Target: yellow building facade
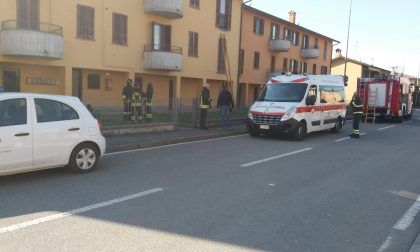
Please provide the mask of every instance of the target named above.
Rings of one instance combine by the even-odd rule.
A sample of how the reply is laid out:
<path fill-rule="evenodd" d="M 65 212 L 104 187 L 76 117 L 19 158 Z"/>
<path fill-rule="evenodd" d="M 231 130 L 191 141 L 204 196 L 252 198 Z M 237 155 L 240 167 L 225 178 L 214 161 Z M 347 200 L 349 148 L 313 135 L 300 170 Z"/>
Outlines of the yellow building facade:
<path fill-rule="evenodd" d="M 259 92 L 270 77 L 279 74 L 289 72 L 299 74 L 299 73 L 318 74 L 330 74 L 331 60 L 333 43 L 338 41 L 305 28 L 296 24 L 296 13 L 292 11 L 289 12 L 289 22 L 277 17 L 248 6 L 244 5 L 242 17 L 241 47 L 239 63 L 239 85 L 238 96 L 241 105 L 248 105 L 254 101 Z"/>
<path fill-rule="evenodd" d="M 241 0 L 211 0 L 206 1 L 182 0 L 75 0 L 71 1 L 31 0 L 2 0 L 0 11 L 1 28 L 0 59 L 0 81 L 7 91 L 31 92 L 79 96 L 86 104 L 103 107 L 122 106 L 121 92 L 129 77 L 145 91 L 148 83 L 154 84 L 154 106 L 170 107 L 174 98 L 179 98 L 184 105 L 191 105 L 192 98 L 199 96 L 203 83 L 209 83 L 212 97 L 216 96 L 226 78 L 221 60 L 221 48 L 220 35 L 224 33 L 229 54 L 231 76 L 237 76 L 238 68 L 240 28 Z M 232 88 L 238 89 L 234 78 Z"/>

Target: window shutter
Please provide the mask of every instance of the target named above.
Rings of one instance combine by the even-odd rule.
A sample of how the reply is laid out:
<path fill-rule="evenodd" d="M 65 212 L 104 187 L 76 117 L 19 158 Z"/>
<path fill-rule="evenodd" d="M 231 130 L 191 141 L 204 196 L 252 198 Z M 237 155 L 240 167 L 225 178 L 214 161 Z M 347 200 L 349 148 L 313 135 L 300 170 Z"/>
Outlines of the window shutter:
<path fill-rule="evenodd" d="M 220 1 L 222 0 L 216 0 L 216 26 L 219 27 L 220 27 Z"/>
<path fill-rule="evenodd" d="M 253 30 L 254 33 L 256 33 L 257 19 L 257 17 L 254 17 Z"/>
<path fill-rule="evenodd" d="M 260 19 L 261 25 L 261 35 L 265 34 L 264 33 L 264 20 L 262 19 Z"/>
<path fill-rule="evenodd" d="M 226 9 L 227 8 L 226 12 L 227 16 L 227 22 L 226 29 L 229 30 L 230 30 L 231 26 L 232 14 L 232 0 L 227 0 L 226 7 L 227 5 Z"/>
<path fill-rule="evenodd" d="M 128 17 L 125 15 L 121 15 L 123 21 L 122 22 L 122 40 L 123 44 L 128 44 Z"/>
<path fill-rule="evenodd" d="M 198 33 L 194 33 L 195 37 L 194 44 L 194 52 L 195 56 L 198 56 L 198 44 L 199 42 Z"/>
<path fill-rule="evenodd" d="M 88 16 L 87 23 L 87 38 L 92 39 L 94 39 L 94 27 L 95 23 L 94 21 L 95 17 L 95 13 L 94 8 L 88 7 L 87 10 L 87 18 Z"/>
<path fill-rule="evenodd" d="M 189 32 L 189 36 L 188 49 L 188 54 L 189 56 L 193 56 L 193 33 L 191 32 Z"/>

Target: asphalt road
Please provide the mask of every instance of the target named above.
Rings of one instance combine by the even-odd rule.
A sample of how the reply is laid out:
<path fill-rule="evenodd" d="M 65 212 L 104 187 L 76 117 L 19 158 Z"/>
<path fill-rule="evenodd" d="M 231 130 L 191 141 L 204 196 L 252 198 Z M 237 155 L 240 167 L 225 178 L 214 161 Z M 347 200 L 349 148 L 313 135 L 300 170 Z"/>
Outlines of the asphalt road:
<path fill-rule="evenodd" d="M 99 169 L 89 174 L 75 175 L 63 169 L 57 169 L 10 176 L 0 177 L 0 251 L 252 251 L 256 250 L 273 251 L 408 251 L 420 229 L 420 179 L 420 113 L 416 112 L 412 120 L 403 124 L 391 123 L 361 124 L 362 139 L 345 138 L 351 131 L 349 122 L 340 134 L 324 132 L 309 135 L 302 143 L 276 137 L 251 138 L 247 135 L 107 155 L 101 160 Z"/>

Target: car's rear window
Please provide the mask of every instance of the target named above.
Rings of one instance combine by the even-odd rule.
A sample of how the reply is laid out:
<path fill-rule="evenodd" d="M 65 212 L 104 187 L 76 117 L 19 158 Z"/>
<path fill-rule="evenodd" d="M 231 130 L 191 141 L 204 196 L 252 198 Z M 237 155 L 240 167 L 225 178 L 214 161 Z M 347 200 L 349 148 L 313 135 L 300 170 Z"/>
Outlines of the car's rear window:
<path fill-rule="evenodd" d="M 58 101 L 46 99 L 36 98 L 35 101 L 35 105 L 37 117 L 37 122 L 40 123 L 58 121 L 75 120 L 79 119 L 79 116 L 75 109 L 74 109 L 68 105 Z"/>

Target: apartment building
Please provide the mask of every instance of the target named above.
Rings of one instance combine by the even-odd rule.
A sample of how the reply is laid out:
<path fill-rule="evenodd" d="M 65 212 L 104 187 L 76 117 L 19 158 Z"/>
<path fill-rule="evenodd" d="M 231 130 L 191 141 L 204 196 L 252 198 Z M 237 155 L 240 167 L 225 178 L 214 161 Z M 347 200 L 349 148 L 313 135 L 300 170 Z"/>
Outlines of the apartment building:
<path fill-rule="evenodd" d="M 241 46 L 239 64 L 239 83 L 238 98 L 241 105 L 248 105 L 253 102 L 261 89 L 271 76 L 280 74 L 283 72 L 317 74 L 330 74 L 330 70 L 333 46 L 334 43 L 338 41 L 305 28 L 296 24 L 296 12 L 292 11 L 289 12 L 289 21 L 287 21 L 254 8 L 243 5 L 242 23 Z"/>
<path fill-rule="evenodd" d="M 84 101 L 95 106 L 105 107 L 122 106 L 121 91 L 130 77 L 145 90 L 148 83 L 154 84 L 154 106 L 171 107 L 173 97 L 190 106 L 192 97 L 198 97 L 203 83 L 210 83 L 212 96 L 216 96 L 226 78 L 220 35 L 224 33 L 229 54 L 231 76 L 237 76 L 239 51 L 241 0 L 119 0 L 74 0 L 70 1 L 32 0 L 2 0 L 0 11 L 1 30 L 0 57 L 0 79 L 7 91 L 33 92 L 79 96 Z M 234 79 L 233 90 L 237 90 L 237 84 Z"/>
<path fill-rule="evenodd" d="M 345 89 L 346 97 L 346 102 L 349 104 L 352 98 L 352 94 L 357 91 L 357 78 L 385 78 L 391 74 L 390 70 L 383 69 L 379 67 L 359 61 L 353 59 L 347 58 L 346 74 L 348 77 L 348 85 Z M 344 75 L 345 62 L 345 58 L 342 54 L 340 49 L 336 49 L 336 53 L 334 59 L 332 60 L 331 71 L 332 74 L 340 75 Z"/>

